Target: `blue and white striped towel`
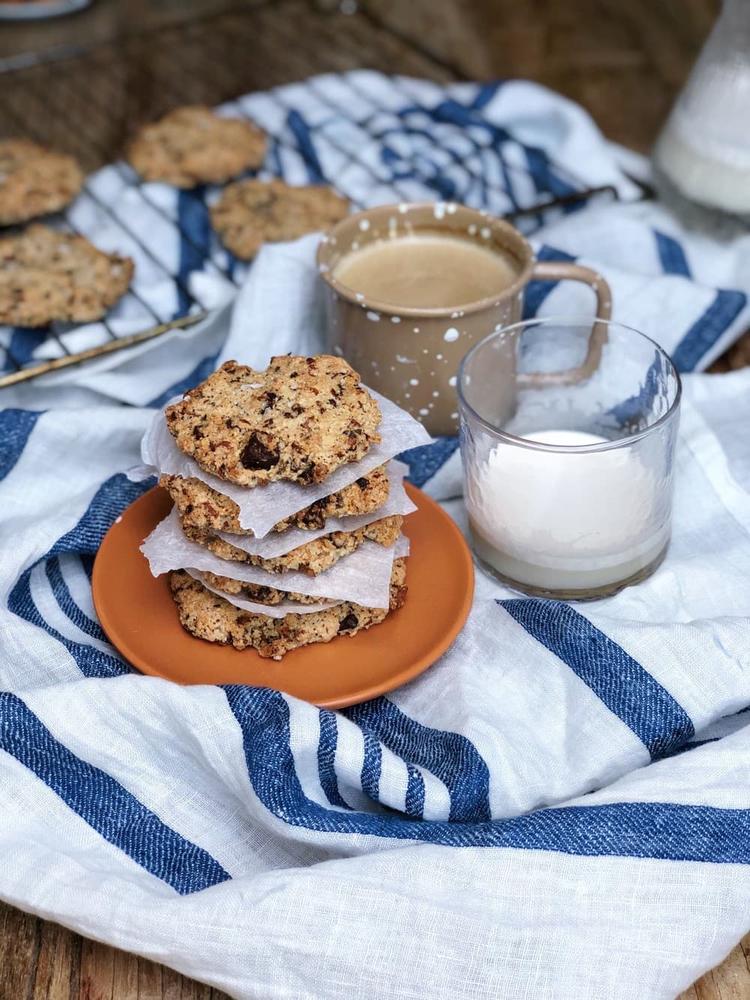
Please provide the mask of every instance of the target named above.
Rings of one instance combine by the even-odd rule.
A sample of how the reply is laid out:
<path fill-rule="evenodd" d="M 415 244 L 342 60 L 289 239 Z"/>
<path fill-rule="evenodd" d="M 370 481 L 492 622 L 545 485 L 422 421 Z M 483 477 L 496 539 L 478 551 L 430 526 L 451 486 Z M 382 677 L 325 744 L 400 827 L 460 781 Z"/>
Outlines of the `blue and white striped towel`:
<path fill-rule="evenodd" d="M 0 898 L 95 937 L 156 959 L 244 998 L 671 998 L 724 955 L 750 927 L 750 715 L 750 491 L 750 373 L 687 377 L 678 464 L 674 540 L 668 558 L 654 578 L 613 598 L 579 608 L 515 597 L 480 575 L 470 621 L 451 650 L 424 675 L 397 693 L 342 712 L 323 711 L 272 691 L 241 687 L 182 688 L 137 675 L 119 658 L 96 621 L 89 590 L 93 557 L 108 525 L 146 487 L 125 478 L 152 412 L 145 406 L 200 378 L 218 357 L 314 345 L 315 326 L 300 324 L 300 306 L 315 304 L 308 274 L 312 239 L 265 251 L 255 264 L 227 338 L 228 313 L 218 314 L 205 329 L 106 369 L 83 370 L 13 392 L 14 407 L 0 412 L 0 636 L 0 850 Z M 364 200 L 451 194 L 496 209 L 509 185 L 517 202 L 554 190 L 578 167 L 578 183 L 614 183 L 632 197 L 608 147 L 579 108 L 531 84 L 442 87 L 363 74 L 321 79 L 244 100 L 261 122 L 281 135 L 268 165 L 294 179 L 334 173 Z M 702 367 L 748 323 L 746 243 L 727 245 L 687 234 L 658 206 L 630 203 L 589 207 L 547 224 L 541 253 L 578 255 L 603 270 L 615 289 L 615 314 L 656 335 L 687 371 Z M 436 496 L 456 494 L 456 442 L 446 439 L 411 457 L 413 478 Z M 536 285 L 526 301 L 530 310 L 567 310 L 574 288 Z M 214 281 L 175 234 L 171 243 L 184 280 Z M 348 142 L 383 174 L 378 188 L 337 150 Z M 370 104 L 342 101 L 346 114 L 319 105 L 320 89 L 349 95 L 356 86 Z M 175 199 L 162 189 L 162 204 L 201 220 L 202 195 Z M 291 268 L 299 276 L 294 300 L 272 293 Z M 154 300 L 175 311 L 176 287 L 162 280 Z M 445 504 L 462 521 L 460 499 Z M 134 206 L 127 225 L 142 225 Z"/>

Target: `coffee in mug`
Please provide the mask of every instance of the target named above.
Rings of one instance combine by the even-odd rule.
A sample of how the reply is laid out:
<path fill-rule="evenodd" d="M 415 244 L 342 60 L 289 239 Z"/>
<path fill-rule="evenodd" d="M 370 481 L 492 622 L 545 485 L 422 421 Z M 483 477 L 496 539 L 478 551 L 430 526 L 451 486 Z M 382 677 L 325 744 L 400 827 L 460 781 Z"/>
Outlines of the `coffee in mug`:
<path fill-rule="evenodd" d="M 342 285 L 370 300 L 375 299 L 398 306 L 414 308 L 458 308 L 491 296 L 513 284 L 517 277 L 517 269 L 513 261 L 503 253 L 482 246 L 460 237 L 439 232 L 426 231 L 400 237 L 375 241 L 343 256 L 334 269 L 334 277 Z"/>

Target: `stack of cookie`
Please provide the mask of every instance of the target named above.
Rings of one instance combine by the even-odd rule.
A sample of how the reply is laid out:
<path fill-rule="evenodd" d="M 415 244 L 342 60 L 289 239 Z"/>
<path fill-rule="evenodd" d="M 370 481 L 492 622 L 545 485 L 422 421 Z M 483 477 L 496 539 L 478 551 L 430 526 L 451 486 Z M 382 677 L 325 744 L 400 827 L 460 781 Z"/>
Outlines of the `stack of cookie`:
<path fill-rule="evenodd" d="M 174 500 L 174 509 L 142 546 L 155 575 L 169 570 L 171 588 L 183 627 L 200 638 L 257 650 L 261 656 L 279 658 L 294 648 L 351 634 L 379 623 L 404 603 L 407 543 L 402 536 L 403 515 L 415 509 L 403 488 L 404 467 L 391 456 L 429 440 L 422 426 L 392 404 L 371 394 L 346 362 L 331 356 L 273 358 L 264 372 L 230 361 L 158 417 L 144 444 L 144 457 Z"/>

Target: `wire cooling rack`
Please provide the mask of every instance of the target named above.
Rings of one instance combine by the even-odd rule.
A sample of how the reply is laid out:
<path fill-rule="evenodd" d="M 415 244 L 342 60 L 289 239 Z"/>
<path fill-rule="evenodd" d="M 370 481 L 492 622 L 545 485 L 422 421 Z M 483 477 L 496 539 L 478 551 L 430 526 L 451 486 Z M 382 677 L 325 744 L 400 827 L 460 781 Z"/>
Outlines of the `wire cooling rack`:
<path fill-rule="evenodd" d="M 399 76 L 386 77 L 390 106 L 382 105 L 383 78 L 367 72 L 305 79 L 302 112 L 296 86 L 280 85 L 226 103 L 226 112 L 256 121 L 269 136 L 269 156 L 261 177 L 281 175 L 292 182 L 328 183 L 357 208 L 367 207 L 371 193 L 387 190 L 392 200 L 411 201 L 416 197 L 453 198 L 486 207 L 530 233 L 557 212 L 570 210 L 596 195 L 617 196 L 613 187 L 591 189 L 558 164 L 546 161 L 542 175 L 546 182 L 529 185 L 529 166 L 502 152 L 505 137 L 473 106 L 469 122 L 461 124 L 461 102 L 449 101 L 438 115 L 421 82 Z M 223 249 L 209 227 L 185 225 L 186 214 L 163 198 L 162 185 L 144 184 L 126 162 L 118 161 L 87 177 L 80 196 L 69 210 L 50 221 L 57 227 L 96 239 L 102 224 L 111 234 L 112 249 L 132 253 L 149 274 L 149 285 L 139 282 L 139 267 L 127 296 L 100 322 L 82 328 L 57 322 L 41 330 L 9 330 L 0 347 L 0 388 L 111 354 L 193 325 L 206 316 L 215 300 L 200 291 L 207 286 L 194 280 L 198 271 L 227 294 L 241 283 L 247 268 Z M 37 68 L 31 76 L 23 67 L 19 101 L 0 98 L 0 113 L 14 133 L 55 145 L 49 123 L 75 134 L 79 158 L 89 165 L 108 161 L 112 143 L 101 140 L 102 130 L 87 126 L 87 119 L 101 123 L 112 113 L 111 77 L 119 72 L 112 46 L 102 45 L 85 55 L 94 81 L 98 69 L 111 67 L 106 86 L 90 85 L 83 102 L 75 74 L 60 72 L 58 62 Z M 293 18 L 270 18 L 264 5 L 233 14 L 222 30 L 204 30 L 193 22 L 179 29 L 182 44 L 168 44 L 170 71 L 159 80 L 160 113 L 196 98 L 186 83 L 211 76 L 209 93 L 225 98 L 237 84 L 237 71 L 228 52 L 240 31 L 262 30 L 265 46 L 279 58 L 300 45 Z M 201 188 L 179 196 L 184 206 L 202 213 L 218 192 Z M 191 270 L 166 253 L 156 234 L 173 230 Z M 173 288 L 173 301 L 166 305 L 149 292 L 155 283 Z M 472 155 L 465 155 L 460 141 L 463 125 Z M 392 163 L 385 163 L 381 148 L 386 136 Z M 126 127 L 131 132 L 141 116 L 136 108 Z M 77 219 L 98 219 L 94 233 Z M 493 172 L 483 166 L 483 154 L 492 154 Z M 119 198 L 111 200 L 106 186 L 117 185 Z M 128 98 L 127 71 L 118 85 Z M 311 5 L 291 2 L 285 6 L 302 11 Z M 348 41 L 337 36 L 327 40 L 345 48 Z M 317 125 L 310 129 L 304 117 L 310 111 Z M 138 208 L 133 216 L 122 210 L 123 203 Z M 151 228 L 133 218 L 154 220 Z M 439 75 L 446 77 L 446 66 L 438 66 Z"/>

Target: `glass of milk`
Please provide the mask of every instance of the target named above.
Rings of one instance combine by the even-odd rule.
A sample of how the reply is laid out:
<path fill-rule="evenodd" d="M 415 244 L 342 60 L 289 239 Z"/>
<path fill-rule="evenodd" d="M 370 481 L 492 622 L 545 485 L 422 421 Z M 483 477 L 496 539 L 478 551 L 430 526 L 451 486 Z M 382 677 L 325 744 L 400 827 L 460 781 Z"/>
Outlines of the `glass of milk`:
<path fill-rule="evenodd" d="M 475 556 L 485 570 L 508 585 L 529 594 L 568 600 L 589 600 L 607 596 L 650 575 L 663 559 L 670 539 L 674 456 L 681 390 L 680 377 L 666 353 L 645 335 L 619 324 L 597 320 L 543 318 L 502 327 L 471 349 L 462 362 L 458 379 L 465 494 Z"/>

